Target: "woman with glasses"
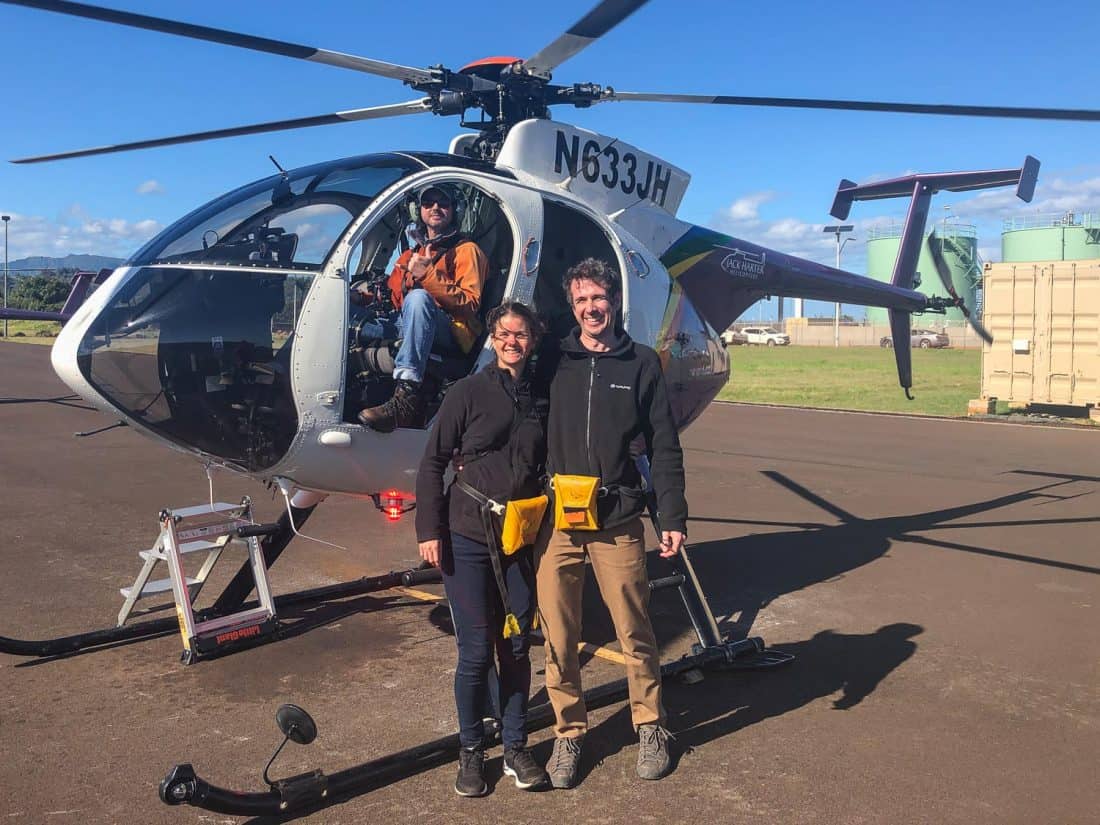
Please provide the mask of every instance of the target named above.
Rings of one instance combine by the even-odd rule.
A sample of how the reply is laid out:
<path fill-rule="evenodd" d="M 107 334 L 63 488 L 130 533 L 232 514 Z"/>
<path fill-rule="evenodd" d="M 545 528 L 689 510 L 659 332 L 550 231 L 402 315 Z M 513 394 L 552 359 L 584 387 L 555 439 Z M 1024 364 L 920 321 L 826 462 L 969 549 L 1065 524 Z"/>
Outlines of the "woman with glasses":
<path fill-rule="evenodd" d="M 505 774 L 514 777 L 517 787 L 527 790 L 547 783 L 547 774 L 526 749 L 526 721 L 531 675 L 528 637 L 534 617 L 534 580 L 530 546 L 507 555 L 500 552 L 499 523 L 488 515 L 488 505 L 538 496 L 545 460 L 546 396 L 534 390 L 526 369 L 543 327 L 534 312 L 521 302 L 505 302 L 490 312 L 487 320 L 496 362 L 448 389 L 418 471 L 416 527 L 420 555 L 426 562 L 440 567 L 454 623 L 458 657 L 455 678 L 455 696 L 459 723 L 460 753 L 455 792 L 462 796 L 481 796 L 489 791 L 484 778 L 484 709 L 489 706 L 490 679 L 498 680 Z M 455 483 L 444 493 L 443 475 L 452 459 L 457 471 Z"/>

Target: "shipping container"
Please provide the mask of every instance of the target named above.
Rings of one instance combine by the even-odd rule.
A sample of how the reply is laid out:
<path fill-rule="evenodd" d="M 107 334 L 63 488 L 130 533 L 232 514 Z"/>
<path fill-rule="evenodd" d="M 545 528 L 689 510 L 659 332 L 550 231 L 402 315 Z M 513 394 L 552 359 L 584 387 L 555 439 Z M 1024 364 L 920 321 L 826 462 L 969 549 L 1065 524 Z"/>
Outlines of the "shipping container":
<path fill-rule="evenodd" d="M 984 274 L 984 322 L 995 342 L 982 348 L 982 397 L 1018 404 L 1038 404 L 1100 406 L 1100 260 L 985 264 Z"/>

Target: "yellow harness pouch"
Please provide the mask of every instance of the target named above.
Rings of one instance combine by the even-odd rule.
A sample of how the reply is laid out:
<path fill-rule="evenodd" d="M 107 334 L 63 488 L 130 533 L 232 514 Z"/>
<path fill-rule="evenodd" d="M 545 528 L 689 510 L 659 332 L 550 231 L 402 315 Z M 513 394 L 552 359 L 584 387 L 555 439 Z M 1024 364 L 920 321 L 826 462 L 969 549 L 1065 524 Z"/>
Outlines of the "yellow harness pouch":
<path fill-rule="evenodd" d="M 600 483 L 600 478 L 588 476 L 554 474 L 553 479 L 553 487 L 555 495 L 555 529 L 563 531 L 594 531 L 600 529 L 597 518 L 596 507 Z"/>
<path fill-rule="evenodd" d="M 503 521 L 501 550 L 506 555 L 511 555 L 523 547 L 534 543 L 536 538 L 549 501 L 548 496 L 544 494 L 536 497 L 506 502 Z"/>

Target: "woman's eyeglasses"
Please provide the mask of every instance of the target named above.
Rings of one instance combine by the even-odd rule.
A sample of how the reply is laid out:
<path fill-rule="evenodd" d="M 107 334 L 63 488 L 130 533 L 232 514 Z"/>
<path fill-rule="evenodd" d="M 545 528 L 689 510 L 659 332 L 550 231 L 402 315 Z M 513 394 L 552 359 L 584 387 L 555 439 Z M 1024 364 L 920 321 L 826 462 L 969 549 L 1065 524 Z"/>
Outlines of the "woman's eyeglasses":
<path fill-rule="evenodd" d="M 494 339 L 502 342 L 506 342 L 510 340 L 514 340 L 518 343 L 525 343 L 529 342 L 531 337 L 529 333 L 523 332 L 500 331 L 493 334 Z"/>

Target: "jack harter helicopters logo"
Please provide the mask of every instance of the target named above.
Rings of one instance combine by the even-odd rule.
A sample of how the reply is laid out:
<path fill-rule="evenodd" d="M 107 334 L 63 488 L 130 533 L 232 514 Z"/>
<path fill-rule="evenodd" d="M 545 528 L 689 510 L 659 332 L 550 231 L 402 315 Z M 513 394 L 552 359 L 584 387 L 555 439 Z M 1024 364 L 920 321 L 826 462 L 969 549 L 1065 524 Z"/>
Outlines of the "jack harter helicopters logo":
<path fill-rule="evenodd" d="M 734 249 L 732 253 L 726 256 L 721 263 L 721 268 L 730 275 L 751 279 L 758 279 L 764 276 L 766 253 L 762 251 L 755 254 L 738 249 Z"/>

